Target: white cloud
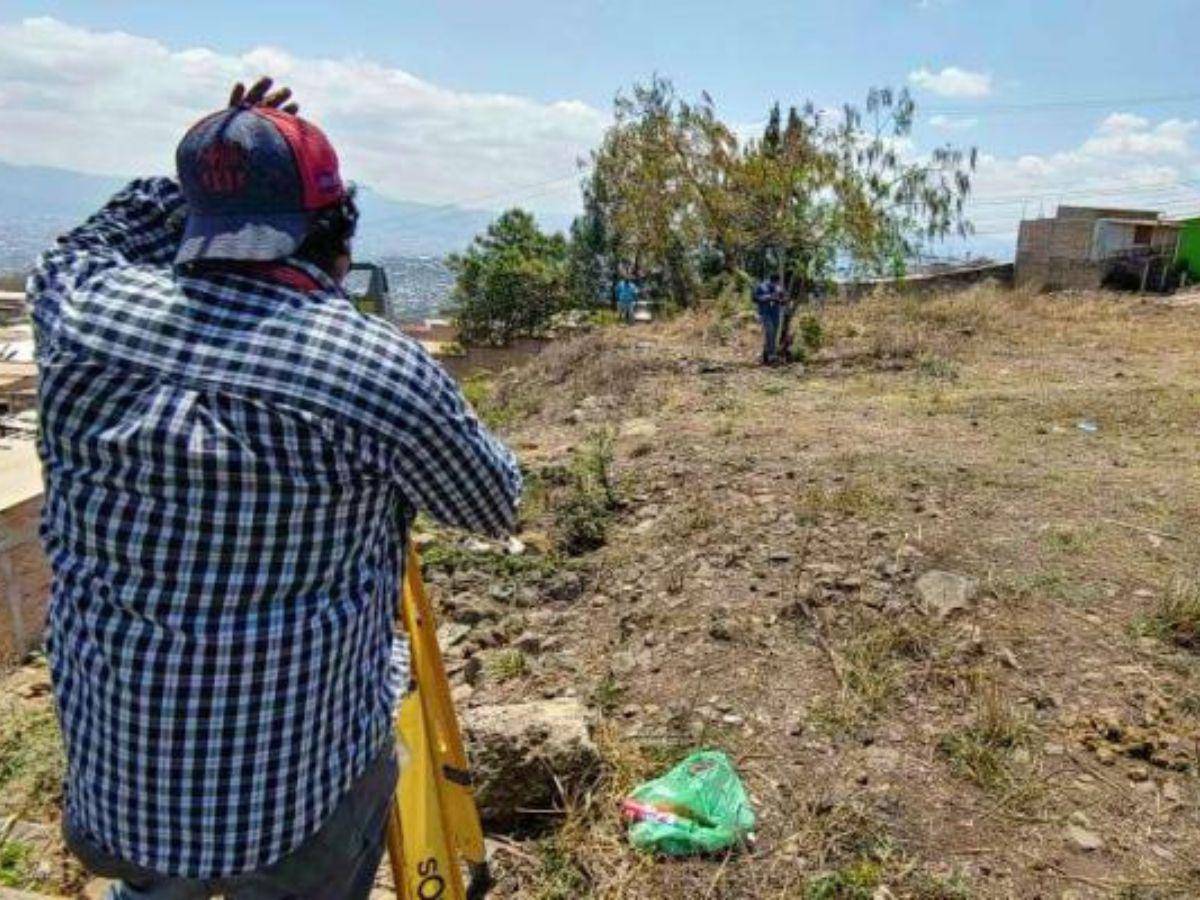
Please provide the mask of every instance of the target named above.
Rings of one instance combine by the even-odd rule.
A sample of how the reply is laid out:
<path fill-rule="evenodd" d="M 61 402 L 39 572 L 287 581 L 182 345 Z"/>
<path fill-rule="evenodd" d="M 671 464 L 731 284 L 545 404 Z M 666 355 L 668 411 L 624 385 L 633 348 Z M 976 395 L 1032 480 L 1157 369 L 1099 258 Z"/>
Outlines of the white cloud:
<path fill-rule="evenodd" d="M 1111 114 L 1100 123 L 1097 130 L 1103 134 L 1121 133 L 1145 129 L 1150 124 L 1148 120 L 1134 114 L 1117 112 Z"/>
<path fill-rule="evenodd" d="M 941 114 L 937 114 L 930 117 L 929 124 L 936 129 L 943 131 L 959 131 L 973 129 L 978 123 L 978 119 L 974 117 L 954 117 Z"/>
<path fill-rule="evenodd" d="M 959 98 L 981 98 L 992 94 L 992 78 L 989 74 L 974 72 L 954 66 L 948 66 L 936 73 L 925 66 L 909 73 L 908 80 L 917 87 L 941 96 Z"/>
<path fill-rule="evenodd" d="M 1200 148 L 1194 140 L 1200 122 L 1169 119 L 1155 124 L 1142 117 L 1126 113 L 1115 113 L 1097 123 L 1095 131 L 1075 148 L 1051 153 L 1022 155 L 1015 158 L 983 155 L 980 159 L 969 212 L 981 235 L 1014 236 L 1021 218 L 1053 214 L 1059 204 L 1148 208 L 1172 215 L 1200 212 L 1200 191 L 1194 186 L 1200 173 Z"/>
<path fill-rule="evenodd" d="M 12 162 L 51 165 L 106 175 L 171 172 L 175 145 L 189 124 L 224 101 L 232 82 L 269 74 L 294 88 L 304 115 L 321 125 L 339 150 L 345 175 L 399 198 L 438 203 L 475 200 L 485 207 L 524 199 L 540 211 L 572 210 L 579 201 L 574 162 L 597 142 L 607 122 L 607 115 L 579 101 L 542 102 L 519 96 L 448 90 L 401 71 L 360 58 L 302 58 L 273 47 L 260 47 L 235 57 L 204 48 L 172 49 L 155 40 L 117 32 L 94 32 L 45 17 L 0 26 L 0 157 Z"/>
<path fill-rule="evenodd" d="M 1134 116 L 1115 114 L 1103 122 L 1097 135 L 1088 139 L 1081 149 L 1094 156 L 1143 158 L 1149 156 L 1186 157 L 1192 150 L 1189 138 L 1200 123 L 1194 120 L 1185 121 L 1176 119 L 1167 120 L 1151 129 L 1147 120 Z"/>

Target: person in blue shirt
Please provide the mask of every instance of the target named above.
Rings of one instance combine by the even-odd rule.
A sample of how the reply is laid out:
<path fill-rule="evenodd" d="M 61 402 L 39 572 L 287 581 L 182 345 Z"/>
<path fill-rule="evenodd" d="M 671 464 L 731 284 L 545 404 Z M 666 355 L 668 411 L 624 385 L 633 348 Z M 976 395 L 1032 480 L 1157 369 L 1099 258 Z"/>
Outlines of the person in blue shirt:
<path fill-rule="evenodd" d="M 783 313 L 783 292 L 779 274 L 774 274 L 759 282 L 754 289 L 753 297 L 763 329 L 764 340 L 761 361 L 765 365 L 775 365 L 779 360 L 778 343 Z"/>
<path fill-rule="evenodd" d="M 634 313 L 634 306 L 638 298 L 638 288 L 630 279 L 623 278 L 618 281 L 616 288 L 616 296 L 619 312 L 623 320 L 628 324 L 633 323 Z"/>

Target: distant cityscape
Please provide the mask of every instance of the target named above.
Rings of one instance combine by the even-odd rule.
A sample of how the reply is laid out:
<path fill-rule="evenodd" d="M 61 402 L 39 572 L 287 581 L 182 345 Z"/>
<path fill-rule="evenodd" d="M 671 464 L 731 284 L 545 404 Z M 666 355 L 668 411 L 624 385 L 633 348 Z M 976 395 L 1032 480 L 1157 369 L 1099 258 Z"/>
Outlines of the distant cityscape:
<path fill-rule="evenodd" d="M 454 282 L 454 276 L 441 257 L 386 257 L 379 260 L 388 276 L 393 311 L 401 320 L 414 321 L 441 316 L 446 312 Z"/>
<path fill-rule="evenodd" d="M 442 256 L 398 256 L 366 256 L 364 260 L 380 264 L 387 271 L 393 310 L 400 319 L 415 321 L 444 314 L 452 290 L 454 279 Z M 0 275 L 25 274 L 38 254 L 51 244 L 64 227 L 61 221 L 51 217 L 22 217 L 0 223 Z"/>
<path fill-rule="evenodd" d="M 394 313 L 401 319 L 414 320 L 435 316 L 444 311 L 454 280 L 444 261 L 447 253 L 464 248 L 475 234 L 484 229 L 494 214 L 487 211 L 427 206 L 390 200 L 364 187 L 359 190 L 359 204 L 363 216 L 361 234 L 355 243 L 358 258 L 382 265 L 388 273 Z M 0 275 L 25 274 L 36 257 L 64 231 L 81 222 L 125 184 L 126 180 L 34 166 L 15 166 L 0 162 Z"/>

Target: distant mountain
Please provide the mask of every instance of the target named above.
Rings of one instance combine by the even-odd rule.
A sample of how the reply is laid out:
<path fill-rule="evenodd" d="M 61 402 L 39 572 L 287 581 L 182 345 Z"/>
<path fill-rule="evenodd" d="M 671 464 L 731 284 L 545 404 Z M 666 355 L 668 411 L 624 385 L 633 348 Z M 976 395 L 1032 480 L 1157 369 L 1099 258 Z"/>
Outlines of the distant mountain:
<path fill-rule="evenodd" d="M 45 167 L 16 165 L 0 162 L 0 271 L 25 270 L 35 256 L 60 233 L 77 224 L 100 206 L 129 180 Z M 367 259 L 425 256 L 440 257 L 462 249 L 497 215 L 493 211 L 468 209 L 452 205 L 445 206 L 393 200 L 366 186 L 360 186 L 358 200 L 362 217 L 356 244 L 357 256 Z M 562 215 L 543 222 L 544 227 L 564 229 L 570 221 Z"/>
<path fill-rule="evenodd" d="M 482 232 L 497 215 L 496 211 L 469 209 L 452 205 L 441 206 L 389 199 L 367 186 L 359 185 L 357 199 L 361 217 L 356 247 L 362 257 L 421 256 L 441 256 L 464 249 L 476 234 Z M 570 221 L 543 221 L 543 227 L 565 229 Z"/>

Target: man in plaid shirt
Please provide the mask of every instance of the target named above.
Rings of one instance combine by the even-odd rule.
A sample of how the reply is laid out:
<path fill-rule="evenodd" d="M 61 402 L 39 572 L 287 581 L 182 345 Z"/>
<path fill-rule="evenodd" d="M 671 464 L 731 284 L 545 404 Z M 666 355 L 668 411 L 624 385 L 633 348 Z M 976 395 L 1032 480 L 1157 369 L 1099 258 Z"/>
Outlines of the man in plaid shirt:
<path fill-rule="evenodd" d="M 341 288 L 357 214 L 328 141 L 265 79 L 192 127 L 177 149 L 178 180 L 137 180 L 43 256 L 29 284 L 40 374 L 41 451 L 46 481 L 43 540 L 55 574 L 47 643 L 69 764 L 64 829 L 68 843 L 92 870 L 118 880 L 113 898 L 366 898 L 381 857 L 386 813 L 396 778 L 392 733 L 393 702 L 407 679 L 404 651 L 393 647 L 393 622 L 406 529 L 418 509 L 451 524 L 498 535 L 512 526 L 521 480 L 514 459 L 476 420 L 449 376 L 416 345 L 384 322 L 358 314 Z"/>

